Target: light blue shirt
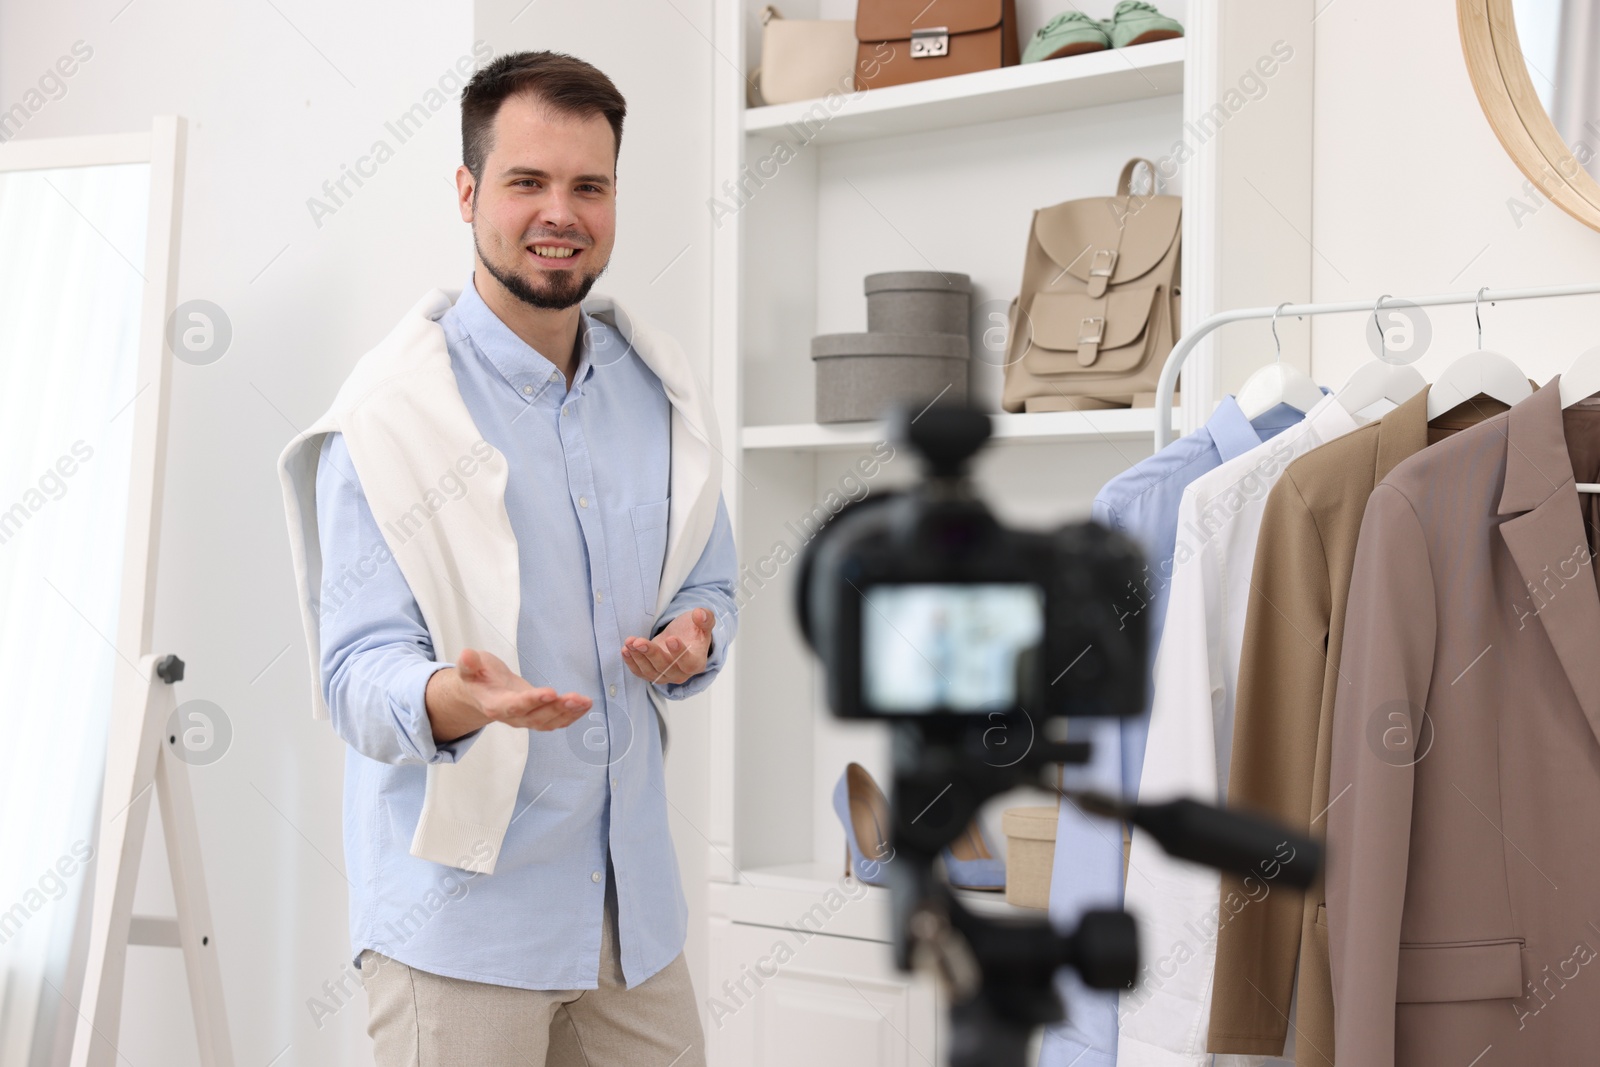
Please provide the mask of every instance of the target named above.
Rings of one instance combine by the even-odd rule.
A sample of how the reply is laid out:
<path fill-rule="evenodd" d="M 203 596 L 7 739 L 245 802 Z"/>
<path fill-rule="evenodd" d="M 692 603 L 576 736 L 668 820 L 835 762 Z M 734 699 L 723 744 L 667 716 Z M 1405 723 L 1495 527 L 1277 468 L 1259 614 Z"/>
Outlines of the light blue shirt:
<path fill-rule="evenodd" d="M 552 363 L 514 334 L 484 303 L 469 278 L 457 303 L 440 318 L 458 387 L 479 432 L 509 463 L 504 503 L 518 547 L 521 606 L 516 637 L 521 675 L 532 684 L 591 697 L 592 710 L 564 730 L 528 732 L 529 752 L 512 819 L 493 875 L 476 874 L 411 856 L 408 847 L 421 810 L 428 764 L 459 761 L 482 731 L 436 746 L 423 698 L 430 675 L 455 663 L 437 661 L 420 610 L 369 509 L 341 433 L 324 439 L 317 477 L 317 514 L 325 580 L 321 594 L 321 663 L 332 726 L 347 743 L 343 816 L 353 963 L 367 947 L 433 974 L 530 989 L 597 988 L 606 883 L 614 877 L 622 969 L 629 989 L 648 979 L 682 952 L 688 914 L 668 824 L 660 731 L 647 686 L 676 701 L 704 689 L 718 673 L 736 632 L 736 555 L 725 503 L 720 497 L 710 539 L 686 580 L 658 617 L 653 615 L 665 554 L 669 500 L 670 404 L 660 380 L 613 328 L 582 312 L 573 386 Z M 681 684 L 651 683 L 631 673 L 620 653 L 625 637 L 654 637 L 672 618 L 699 605 L 716 616 L 706 670 Z M 454 480 L 449 495 L 480 491 L 468 477 Z M 452 457 L 440 457 L 440 470 L 453 479 Z"/>
<path fill-rule="evenodd" d="M 1250 422 L 1231 395 L 1224 397 L 1205 425 L 1111 479 L 1096 496 L 1091 517 L 1137 541 L 1147 561 L 1138 588 L 1128 590 L 1118 612 L 1128 626 L 1141 614 L 1149 619 L 1148 671 L 1152 671 L 1164 621 L 1175 553 L 1178 507 L 1184 489 L 1198 477 L 1299 422 L 1305 413 L 1281 403 Z M 1083 911 L 1093 908 L 1121 908 L 1123 895 L 1123 831 L 1117 821 L 1085 816 L 1073 803 L 1061 800 L 1049 905 L 1050 920 L 1059 930 L 1071 931 Z M 1117 1036 L 1117 993 L 1090 990 L 1067 968 L 1057 974 L 1057 988 L 1066 1004 L 1067 1022 L 1046 1030 L 1039 1067 L 1114 1067 Z M 1136 798 L 1148 730 L 1151 687 L 1148 677 L 1145 713 L 1126 719 L 1071 723 L 1093 746 L 1093 763 L 1064 769 L 1066 786 Z"/>

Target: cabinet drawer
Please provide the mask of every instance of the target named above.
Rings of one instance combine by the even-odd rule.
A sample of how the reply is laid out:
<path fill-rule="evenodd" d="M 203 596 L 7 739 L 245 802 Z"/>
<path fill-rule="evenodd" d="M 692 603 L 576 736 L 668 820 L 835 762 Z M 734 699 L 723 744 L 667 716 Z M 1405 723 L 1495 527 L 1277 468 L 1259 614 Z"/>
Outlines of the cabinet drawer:
<path fill-rule="evenodd" d="M 701 992 L 702 1015 L 712 1067 L 922 1067 L 936 1062 L 937 985 L 929 975 L 901 973 L 894 966 L 888 944 L 799 930 L 734 923 L 712 923 L 712 987 Z"/>

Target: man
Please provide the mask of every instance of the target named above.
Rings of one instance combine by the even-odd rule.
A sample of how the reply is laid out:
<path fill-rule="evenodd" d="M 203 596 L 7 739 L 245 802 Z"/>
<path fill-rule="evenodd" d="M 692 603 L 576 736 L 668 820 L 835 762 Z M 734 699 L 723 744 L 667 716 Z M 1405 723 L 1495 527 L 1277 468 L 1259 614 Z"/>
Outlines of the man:
<path fill-rule="evenodd" d="M 736 629 L 734 545 L 718 478 L 719 446 L 709 400 L 679 349 L 604 297 L 586 298 L 613 250 L 623 99 L 606 75 L 572 56 L 540 51 L 502 56 L 473 77 L 462 98 L 463 163 L 456 175 L 459 205 L 477 249 L 470 279 L 449 307 L 438 289 L 353 370 L 328 416 L 292 442 L 280 462 L 303 589 L 317 590 L 306 616 L 329 718 L 348 745 L 344 818 L 353 950 L 370 998 L 369 1028 L 381 1067 L 704 1064 L 703 1035 L 682 949 L 688 916 L 668 826 L 656 698 L 679 699 L 705 689 L 720 668 Z"/>

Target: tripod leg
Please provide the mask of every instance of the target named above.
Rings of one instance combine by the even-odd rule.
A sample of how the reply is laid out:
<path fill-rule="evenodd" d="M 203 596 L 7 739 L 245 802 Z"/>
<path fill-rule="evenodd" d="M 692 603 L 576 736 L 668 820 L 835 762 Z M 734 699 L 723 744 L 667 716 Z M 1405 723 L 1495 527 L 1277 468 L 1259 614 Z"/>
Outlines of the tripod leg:
<path fill-rule="evenodd" d="M 998 1017 L 983 996 L 979 995 L 963 1002 L 952 1003 L 950 1009 L 950 1044 L 949 1067 L 1025 1067 L 1033 1025 Z"/>

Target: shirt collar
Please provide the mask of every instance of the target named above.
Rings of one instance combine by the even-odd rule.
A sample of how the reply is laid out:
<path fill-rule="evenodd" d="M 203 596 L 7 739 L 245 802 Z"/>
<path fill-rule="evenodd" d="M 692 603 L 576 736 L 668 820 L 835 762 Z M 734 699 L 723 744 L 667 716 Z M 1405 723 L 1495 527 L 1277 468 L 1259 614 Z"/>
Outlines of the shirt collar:
<path fill-rule="evenodd" d="M 1302 413 L 1286 404 L 1280 404 L 1258 416 L 1253 422 L 1246 419 L 1233 394 L 1226 395 L 1203 428 L 1209 432 L 1223 463 L 1252 449 L 1292 426 L 1310 419 L 1311 412 L 1327 411 L 1326 401 L 1334 394 L 1326 387 L 1321 387 L 1322 399 L 1307 412 Z M 1325 440 L 1345 433 L 1359 425 L 1339 406 L 1339 415 L 1325 414 L 1319 429 Z"/>
<path fill-rule="evenodd" d="M 1325 389 L 1321 400 L 1306 412 L 1303 422 L 1316 436 L 1320 442 L 1327 442 L 1357 429 L 1360 425 L 1331 391 Z"/>
<path fill-rule="evenodd" d="M 547 397 L 550 402 L 559 403 L 568 396 L 562 373 L 552 362 L 522 339 L 482 300 L 470 274 L 452 310 L 476 347 L 520 396 L 531 403 Z M 575 348 L 578 361 L 571 391 L 573 397 L 579 396 L 594 370 L 589 340 L 598 324 L 581 308 Z"/>
<path fill-rule="evenodd" d="M 1263 439 L 1241 410 L 1232 394 L 1224 396 L 1205 425 L 1223 461 L 1227 461 L 1261 444 Z"/>

